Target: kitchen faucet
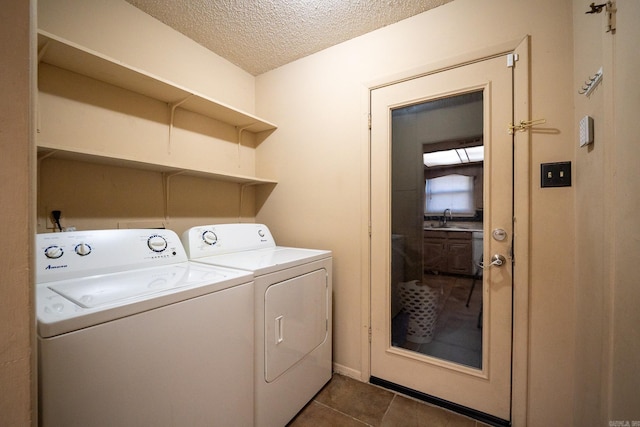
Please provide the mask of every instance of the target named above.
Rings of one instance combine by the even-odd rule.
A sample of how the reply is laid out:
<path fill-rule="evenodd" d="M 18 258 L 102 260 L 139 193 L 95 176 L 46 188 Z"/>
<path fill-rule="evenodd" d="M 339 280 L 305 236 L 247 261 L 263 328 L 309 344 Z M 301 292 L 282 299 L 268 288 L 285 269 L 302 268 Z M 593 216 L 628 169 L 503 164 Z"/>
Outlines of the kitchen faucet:
<path fill-rule="evenodd" d="M 443 215 L 443 226 L 446 226 L 447 222 L 447 213 L 448 211 L 449 219 L 452 220 L 452 213 L 450 208 L 448 208 L 444 210 Z"/>

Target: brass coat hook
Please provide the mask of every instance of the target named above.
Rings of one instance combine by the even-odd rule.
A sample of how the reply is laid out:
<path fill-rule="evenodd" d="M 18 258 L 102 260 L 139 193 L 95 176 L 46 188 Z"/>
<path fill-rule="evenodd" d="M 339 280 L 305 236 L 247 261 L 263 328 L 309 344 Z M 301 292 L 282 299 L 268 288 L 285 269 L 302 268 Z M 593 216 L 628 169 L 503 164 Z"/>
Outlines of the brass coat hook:
<path fill-rule="evenodd" d="M 523 120 L 521 121 L 517 124 L 510 124 L 508 127 L 508 134 L 512 134 L 516 131 L 521 131 L 521 132 L 536 125 L 542 124 L 546 123 L 546 119 L 534 119 L 536 120 L 531 120 L 527 121 Z"/>

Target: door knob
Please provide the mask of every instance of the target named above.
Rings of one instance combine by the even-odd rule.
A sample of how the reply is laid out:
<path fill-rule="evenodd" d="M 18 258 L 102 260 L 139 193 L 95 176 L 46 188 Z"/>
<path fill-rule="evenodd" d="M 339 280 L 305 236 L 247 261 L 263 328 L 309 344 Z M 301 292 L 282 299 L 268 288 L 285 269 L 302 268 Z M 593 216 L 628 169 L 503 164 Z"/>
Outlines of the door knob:
<path fill-rule="evenodd" d="M 503 255 L 499 254 L 495 254 L 491 257 L 491 261 L 487 266 L 483 263 L 480 264 L 480 267 L 484 269 L 491 268 L 489 267 L 494 266 L 498 267 L 502 266 L 506 263 L 506 259 Z"/>

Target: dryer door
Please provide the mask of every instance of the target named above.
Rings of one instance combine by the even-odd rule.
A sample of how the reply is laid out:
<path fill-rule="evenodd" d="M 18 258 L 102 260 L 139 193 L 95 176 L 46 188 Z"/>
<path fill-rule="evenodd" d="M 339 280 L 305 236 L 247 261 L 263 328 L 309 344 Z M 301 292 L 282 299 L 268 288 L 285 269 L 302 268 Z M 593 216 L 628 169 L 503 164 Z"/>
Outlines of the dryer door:
<path fill-rule="evenodd" d="M 265 293 L 265 333 L 264 337 L 265 359 L 265 381 L 272 382 L 321 344 L 327 339 L 328 311 L 328 299 L 327 272 L 324 268 L 271 285 Z"/>

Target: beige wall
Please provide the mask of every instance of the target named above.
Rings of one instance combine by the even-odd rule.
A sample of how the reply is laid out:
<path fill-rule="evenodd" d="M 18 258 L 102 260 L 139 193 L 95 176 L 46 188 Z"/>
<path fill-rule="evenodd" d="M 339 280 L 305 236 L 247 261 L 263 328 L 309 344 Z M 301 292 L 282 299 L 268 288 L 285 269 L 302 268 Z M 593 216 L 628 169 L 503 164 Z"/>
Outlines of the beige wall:
<path fill-rule="evenodd" d="M 19 426 L 35 425 L 35 337 L 31 263 L 30 258 L 33 236 L 33 169 L 31 164 L 33 145 L 31 88 L 33 83 L 31 61 L 31 2 L 20 0 L 3 1 L 0 17 L 0 96 L 0 202 L 5 216 L 0 227 L 3 243 L 0 250 L 0 425 Z"/>
<path fill-rule="evenodd" d="M 609 346 L 606 339 L 610 296 L 606 288 L 606 235 L 610 233 L 609 224 L 605 219 L 605 205 L 600 198 L 605 196 L 604 190 L 610 180 L 605 165 L 604 152 L 611 137 L 611 129 L 604 111 L 604 91 L 611 82 L 607 77 L 597 90 L 589 97 L 575 93 L 575 112 L 573 122 L 577 124 L 581 117 L 588 114 L 594 118 L 595 142 L 592 146 L 576 149 L 575 185 L 576 189 L 576 312 L 576 354 L 581 356 L 576 359 L 575 396 L 576 423 L 588 424 L 592 420 L 597 420 L 602 426 L 606 421 L 606 354 Z M 585 3 L 574 0 L 574 87 L 579 88 L 587 77 L 594 74 L 603 63 L 604 36 L 603 31 L 603 15 L 584 15 Z"/>
<path fill-rule="evenodd" d="M 257 215 L 258 220 L 268 223 L 283 244 L 330 248 L 334 251 L 335 345 L 334 358 L 337 367 L 347 373 L 367 380 L 367 343 L 362 337 L 368 326 L 366 293 L 368 264 L 367 241 L 368 178 L 367 163 L 367 85 L 448 58 L 531 35 L 531 102 L 532 118 L 547 118 L 545 129 L 532 132 L 531 157 L 531 229 L 530 336 L 528 404 L 530 426 L 571 425 L 573 382 L 574 211 L 573 188 L 539 189 L 539 166 L 541 162 L 572 161 L 574 156 L 571 2 L 496 1 L 489 8 L 485 3 L 466 0 L 457 0 L 444 6 L 339 45 L 257 77 L 257 112 L 280 126 L 269 142 L 258 147 L 257 168 L 261 173 L 275 177 L 280 182 Z"/>
<path fill-rule="evenodd" d="M 637 385 L 640 378 L 640 352 L 638 326 L 640 322 L 637 306 L 640 296 L 637 280 L 637 262 L 640 257 L 640 229 L 638 220 L 640 175 L 637 170 L 637 160 L 640 156 L 637 139 L 640 126 L 637 117 L 640 106 L 638 98 L 640 59 L 637 52 L 640 30 L 637 25 L 640 14 L 640 3 L 630 0 L 617 1 L 617 29 L 615 34 L 605 32 L 606 13 L 586 15 L 584 2 L 574 1 L 574 88 L 578 88 L 602 66 L 604 73 L 602 82 L 589 97 L 575 93 L 575 125 L 585 114 L 594 118 L 595 141 L 592 146 L 580 148 L 576 145 L 576 293 L 576 350 L 575 403 L 576 425 L 596 424 L 605 425 L 610 421 L 631 421 L 640 419 L 637 401 Z"/>
<path fill-rule="evenodd" d="M 608 386 L 611 393 L 608 400 L 609 418 L 613 420 L 640 420 L 640 410 L 637 397 L 638 385 L 640 381 L 640 311 L 637 306 L 640 299 L 640 287 L 638 283 L 638 261 L 640 257 L 640 196 L 638 190 L 640 186 L 640 174 L 638 170 L 640 123 L 637 116 L 640 109 L 640 99 L 638 95 L 640 86 L 640 56 L 637 51 L 640 38 L 640 2 L 629 0 L 617 1 L 617 39 L 613 43 L 613 131 L 615 135 L 611 170 L 613 181 L 608 193 L 611 197 L 607 207 L 611 221 L 615 224 L 614 239 L 609 255 L 611 262 L 612 290 L 610 356 L 611 377 Z"/>
<path fill-rule="evenodd" d="M 255 214 L 254 187 L 249 187 L 244 190 L 241 210 L 240 189 L 238 184 L 180 175 L 169 178 L 169 194 L 165 194 L 164 177 L 158 172 L 53 158 L 41 160 L 40 166 L 38 204 L 38 233 L 53 232 L 53 225 L 49 217 L 51 210 L 62 211 L 61 224 L 63 228 L 74 227 L 79 230 L 128 228 L 145 228 L 162 227 L 169 228 L 180 234 L 190 227 L 203 224 L 235 222 L 253 222 Z"/>

